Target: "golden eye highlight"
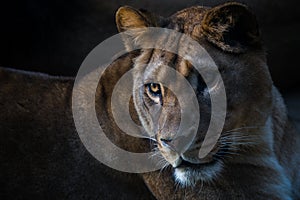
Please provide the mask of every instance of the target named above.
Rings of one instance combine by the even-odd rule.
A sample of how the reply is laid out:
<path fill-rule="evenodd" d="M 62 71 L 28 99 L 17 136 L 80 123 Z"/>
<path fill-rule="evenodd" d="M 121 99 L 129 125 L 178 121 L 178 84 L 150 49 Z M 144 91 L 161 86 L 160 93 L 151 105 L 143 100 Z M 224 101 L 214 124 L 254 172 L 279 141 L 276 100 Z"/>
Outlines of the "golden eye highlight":
<path fill-rule="evenodd" d="M 148 97 L 156 103 L 161 103 L 162 93 L 162 89 L 160 84 L 158 83 L 150 83 L 145 85 L 147 96 L 148 94 Z"/>
<path fill-rule="evenodd" d="M 150 90 L 148 91 L 155 95 L 160 95 L 161 93 L 160 85 L 156 83 L 150 83 L 148 89 Z"/>

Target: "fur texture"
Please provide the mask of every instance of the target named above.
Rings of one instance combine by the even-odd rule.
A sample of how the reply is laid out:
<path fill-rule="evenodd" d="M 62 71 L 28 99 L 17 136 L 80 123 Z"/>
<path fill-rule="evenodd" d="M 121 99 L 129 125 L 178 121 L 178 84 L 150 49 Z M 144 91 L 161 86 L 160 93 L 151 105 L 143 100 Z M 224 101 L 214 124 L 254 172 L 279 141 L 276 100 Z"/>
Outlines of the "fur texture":
<path fill-rule="evenodd" d="M 173 29 L 187 34 L 199 42 L 210 54 L 218 66 L 225 85 L 228 98 L 228 111 L 223 134 L 216 149 L 206 161 L 199 161 L 191 149 L 198 149 L 209 120 L 209 96 L 201 82 L 201 77 L 197 75 L 189 63 L 169 53 L 156 50 L 145 50 L 133 52 L 118 59 L 108 68 L 100 82 L 96 96 L 96 109 L 100 123 L 110 139 L 121 148 L 134 152 L 147 152 L 151 147 L 150 142 L 128 136 L 122 133 L 113 120 L 110 104 L 112 89 L 122 75 L 133 67 L 136 71 L 134 78 L 136 82 L 142 82 L 144 76 L 165 76 L 157 65 L 149 69 L 143 68 L 141 64 L 150 60 L 158 63 L 173 64 L 174 68 L 187 78 L 199 93 L 198 99 L 202 106 L 201 116 L 205 119 L 199 127 L 197 138 L 184 159 L 196 163 L 194 170 L 171 161 L 179 159 L 178 155 L 163 145 L 160 139 L 172 139 L 172 130 L 178 126 L 178 105 L 172 93 L 167 91 L 164 96 L 168 106 L 164 107 L 165 125 L 162 132 L 157 135 L 159 149 L 167 163 L 174 164 L 175 168 L 169 167 L 164 170 L 141 175 L 152 195 L 147 189 L 139 176 L 117 172 L 103 165 L 91 157 L 80 142 L 73 123 L 71 108 L 71 94 L 74 81 L 72 78 L 61 78 L 0 68 L 0 117 L 1 149 L 0 153 L 1 163 L 1 199 L 33 198 L 88 199 L 92 198 L 111 199 L 153 199 L 152 193 L 156 199 L 291 199 L 299 199 L 299 157 L 300 137 L 288 120 L 284 103 L 278 91 L 273 85 L 266 63 L 265 54 L 260 45 L 258 30 L 252 15 L 244 5 L 229 3 L 215 8 L 193 7 L 180 11 L 165 19 L 145 11 L 141 11 L 128 7 L 123 7 L 117 12 L 116 21 L 120 31 L 142 26 L 158 26 Z M 141 106 L 141 99 L 137 94 L 133 94 L 134 98 L 130 105 L 131 118 L 143 125 L 146 130 L 152 130 L 146 113 Z M 229 146 L 235 144 L 230 154 L 223 152 L 219 156 L 216 163 L 211 162 L 220 151 L 225 141 Z M 138 42 L 139 33 L 135 33 L 124 38 L 126 47 L 130 50 L 130 42 Z M 248 27 L 234 27 L 242 15 L 242 22 L 250 22 Z M 243 38 L 235 37 L 236 31 L 242 31 Z M 88 88 L 88 82 L 81 92 L 83 97 Z M 231 20 L 222 20 L 231 13 Z M 92 75 L 92 71 L 87 77 Z"/>
<path fill-rule="evenodd" d="M 166 19 L 159 20 L 165 23 L 142 23 L 143 19 L 138 16 L 131 15 L 131 22 L 135 18 L 140 29 L 155 26 L 172 29 L 190 36 L 204 47 L 217 64 L 225 85 L 227 98 L 227 114 L 224 128 L 217 144 L 212 151 L 205 159 L 199 159 L 197 154 L 204 138 L 210 118 L 210 109 L 209 92 L 218 93 L 218 80 L 214 80 L 215 87 L 208 92 L 206 86 L 201 77 L 193 68 L 189 62 L 174 54 L 157 49 L 142 49 L 141 54 L 135 59 L 134 68 L 135 69 L 133 95 L 134 103 L 141 122 L 147 132 L 157 134 L 157 152 L 165 159 L 167 168 L 161 171 L 143 175 L 145 181 L 157 199 L 206 199 L 300 199 L 298 192 L 300 187 L 298 179 L 299 175 L 298 168 L 300 161 L 295 155 L 299 155 L 300 135 L 290 126 L 285 107 L 280 94 L 274 86 L 267 67 L 265 54 L 261 44 L 259 31 L 255 17 L 244 5 L 237 3 L 227 3 L 213 8 L 199 7 L 191 7 L 178 12 Z M 196 138 L 189 144 L 189 148 L 184 153 L 179 153 L 172 147 L 173 142 L 181 143 L 175 134 L 180 124 L 180 106 L 174 94 L 161 84 L 160 104 L 153 102 L 147 91 L 147 80 L 162 80 L 168 75 L 161 64 L 171 66 L 182 74 L 190 83 L 195 90 L 200 107 L 201 119 Z M 124 27 L 124 30 L 134 30 L 134 24 L 129 26 L 124 17 L 128 13 L 133 13 L 132 8 L 125 7 L 120 9 L 116 16 L 118 27 Z M 147 36 L 142 32 L 136 32 L 132 36 L 132 40 L 124 39 L 127 49 L 129 42 L 134 42 L 137 46 L 141 42 L 147 42 Z M 174 44 L 172 37 L 157 38 L 157 43 L 168 44 Z M 179 43 L 177 47 L 179 52 L 182 44 Z M 159 117 L 153 118 L 158 115 L 156 110 L 160 110 Z M 205 67 L 205 61 L 201 61 Z"/>
<path fill-rule="evenodd" d="M 33 198 L 42 199 L 48 198 L 53 199 L 143 199 L 154 199 L 140 177 L 134 174 L 123 173 L 112 169 L 104 165 L 90 155 L 81 142 L 75 128 L 71 111 L 72 91 L 74 78 L 54 77 L 43 74 L 0 68 L 0 162 L 1 180 L 0 199 L 29 199 Z M 130 66 L 131 56 L 117 60 L 112 66 L 114 77 L 110 74 L 103 77 L 105 81 L 101 83 L 108 86 L 101 89 L 103 93 L 98 94 L 100 100 L 110 93 L 110 85 L 119 79 L 120 67 L 123 63 L 125 72 Z M 106 132 L 114 132 L 114 126 L 107 121 Z M 119 140 L 115 139 L 115 143 L 119 142 L 121 147 L 126 143 L 119 136 Z"/>

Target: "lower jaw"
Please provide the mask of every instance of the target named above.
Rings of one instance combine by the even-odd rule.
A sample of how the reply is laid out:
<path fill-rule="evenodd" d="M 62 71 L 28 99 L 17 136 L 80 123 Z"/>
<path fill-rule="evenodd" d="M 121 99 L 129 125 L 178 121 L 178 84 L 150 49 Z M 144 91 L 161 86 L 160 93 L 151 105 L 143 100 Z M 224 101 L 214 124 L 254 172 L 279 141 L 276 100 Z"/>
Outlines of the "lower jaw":
<path fill-rule="evenodd" d="M 216 177 L 222 170 L 222 165 L 219 161 L 214 161 L 209 163 L 203 164 L 197 164 L 183 163 L 178 167 L 174 169 L 174 175 L 176 182 L 183 186 L 194 186 L 197 182 L 201 181 L 202 182 L 206 182 L 211 181 L 216 178 Z"/>

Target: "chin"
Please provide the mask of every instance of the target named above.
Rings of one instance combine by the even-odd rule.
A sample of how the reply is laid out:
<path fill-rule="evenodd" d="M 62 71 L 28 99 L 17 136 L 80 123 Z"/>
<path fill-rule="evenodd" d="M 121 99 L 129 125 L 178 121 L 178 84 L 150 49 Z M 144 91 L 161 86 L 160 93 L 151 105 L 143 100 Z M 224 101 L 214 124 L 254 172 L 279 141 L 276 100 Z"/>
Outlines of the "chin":
<path fill-rule="evenodd" d="M 212 181 L 221 173 L 223 165 L 220 161 L 217 160 L 210 163 L 202 164 L 192 164 L 184 161 L 182 164 L 174 169 L 174 175 L 176 183 L 182 186 L 183 187 L 194 186 L 199 182 L 210 182 Z"/>

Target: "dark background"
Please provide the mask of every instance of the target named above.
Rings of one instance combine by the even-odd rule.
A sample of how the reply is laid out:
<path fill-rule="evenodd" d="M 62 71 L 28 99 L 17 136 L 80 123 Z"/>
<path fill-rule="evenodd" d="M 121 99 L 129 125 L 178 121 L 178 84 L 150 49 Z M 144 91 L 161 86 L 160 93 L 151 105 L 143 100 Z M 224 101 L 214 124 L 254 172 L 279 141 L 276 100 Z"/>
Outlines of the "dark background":
<path fill-rule="evenodd" d="M 192 5 L 199 5 L 212 6 L 227 1 L 221 0 L 186 0 L 132 1 L 128 0 L 124 1 L 116 0 L 105 1 L 95 0 L 25 0 L 21 1 L 5 1 L 1 2 L 0 11 L 0 66 L 36 71 L 44 72 L 55 75 L 60 75 L 75 76 L 78 69 L 81 63 L 85 57 L 94 47 L 105 39 L 118 32 L 115 27 L 114 16 L 115 12 L 120 5 L 130 5 L 137 8 L 144 8 L 157 13 L 163 16 L 168 16 L 176 11 Z M 257 17 L 262 31 L 264 42 L 268 55 L 268 63 L 276 85 L 284 92 L 292 90 L 299 86 L 300 80 L 298 77 L 298 65 L 297 61 L 300 48 L 300 33 L 299 29 L 300 21 L 300 14 L 297 0 L 243 0 L 253 11 Z"/>
<path fill-rule="evenodd" d="M 0 66 L 43 72 L 54 75 L 75 76 L 83 60 L 92 49 L 104 40 L 117 32 L 114 20 L 114 13 L 120 5 L 130 5 L 137 8 L 145 8 L 163 16 L 167 16 L 183 8 L 194 5 L 214 6 L 226 0 L 155 0 L 125 1 L 113 0 L 109 1 L 91 0 L 24 0 L 0 1 Z M 8 126 L 10 136 L 0 131 L 2 152 L 0 148 L 1 157 L 0 184 L 5 185 L 0 187 L 0 195 L 6 195 L 12 199 L 28 197 L 32 199 L 32 195 L 50 195 L 49 200 L 53 196 L 68 195 L 69 199 L 81 199 L 102 198 L 106 191 L 110 191 L 111 185 L 115 186 L 115 180 L 119 180 L 117 176 L 112 176 L 107 168 L 102 172 L 103 166 L 87 152 L 76 135 L 65 135 L 67 127 L 64 121 L 59 118 L 57 123 L 61 123 L 62 129 L 56 132 L 42 130 L 42 134 L 32 130 L 36 129 L 35 124 L 30 122 L 36 120 L 36 116 L 27 114 L 25 118 L 19 118 L 10 125 L 2 124 L 5 131 Z M 268 63 L 275 83 L 284 94 L 289 109 L 289 113 L 300 128 L 300 80 L 298 70 L 298 55 L 300 48 L 300 11 L 297 0 L 244 0 L 257 16 L 268 56 Z M 137 185 L 131 185 L 121 181 L 121 185 L 126 185 L 128 190 L 124 195 L 128 195 L 130 190 L 135 192 L 135 186 L 144 184 L 133 180 Z M 118 196 L 123 193 L 117 191 L 114 195 Z M 141 193 L 147 193 L 146 187 Z M 14 127 L 17 131 L 11 131 Z M 5 120 L 6 111 L 3 115 Z M 58 113 L 64 115 L 69 113 Z M 53 114 L 57 110 L 53 109 Z"/>

